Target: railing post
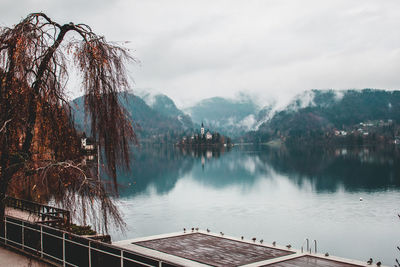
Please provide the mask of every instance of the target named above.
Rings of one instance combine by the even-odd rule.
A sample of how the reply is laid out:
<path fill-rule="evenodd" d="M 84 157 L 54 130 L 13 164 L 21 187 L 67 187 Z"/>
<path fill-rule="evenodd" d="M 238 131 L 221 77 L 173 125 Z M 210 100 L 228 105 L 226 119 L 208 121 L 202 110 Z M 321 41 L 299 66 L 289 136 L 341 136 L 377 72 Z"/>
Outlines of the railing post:
<path fill-rule="evenodd" d="M 314 246 L 315 250 L 315 255 L 317 252 L 317 242 L 318 241 L 314 240 L 315 248 Z"/>
<path fill-rule="evenodd" d="M 40 225 L 40 250 L 41 256 L 43 259 L 43 227 L 44 226 Z"/>
<path fill-rule="evenodd" d="M 7 246 L 7 217 L 4 217 L 4 237 L 5 243 Z"/>
<path fill-rule="evenodd" d="M 124 261 L 123 258 L 124 260 L 123 255 L 123 251 L 121 248 L 121 267 L 123 267 L 124 263 Z"/>
<path fill-rule="evenodd" d="M 63 231 L 63 265 L 64 267 L 66 266 L 66 262 L 65 247 L 65 234 Z"/>
<path fill-rule="evenodd" d="M 89 259 L 89 267 L 93 266 L 91 264 L 91 241 L 89 241 L 88 255 Z"/>
<path fill-rule="evenodd" d="M 22 231 L 22 245 L 21 243 L 22 246 L 23 251 L 24 249 L 24 226 L 25 228 L 24 223 L 22 220 L 22 229 L 21 227 Z"/>

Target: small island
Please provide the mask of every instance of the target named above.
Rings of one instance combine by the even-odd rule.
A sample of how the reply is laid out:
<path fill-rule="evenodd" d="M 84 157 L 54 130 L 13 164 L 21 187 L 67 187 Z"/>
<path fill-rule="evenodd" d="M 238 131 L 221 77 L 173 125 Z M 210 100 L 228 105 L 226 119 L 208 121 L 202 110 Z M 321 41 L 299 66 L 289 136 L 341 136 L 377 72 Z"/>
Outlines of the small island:
<path fill-rule="evenodd" d="M 180 139 L 176 145 L 180 147 L 229 147 L 233 146 L 232 141 L 231 143 L 231 138 L 226 136 L 222 135 L 216 131 L 212 132 L 209 129 L 205 130 L 203 122 L 202 122 L 200 130 L 200 134 L 198 131 L 191 134 L 185 136 Z"/>

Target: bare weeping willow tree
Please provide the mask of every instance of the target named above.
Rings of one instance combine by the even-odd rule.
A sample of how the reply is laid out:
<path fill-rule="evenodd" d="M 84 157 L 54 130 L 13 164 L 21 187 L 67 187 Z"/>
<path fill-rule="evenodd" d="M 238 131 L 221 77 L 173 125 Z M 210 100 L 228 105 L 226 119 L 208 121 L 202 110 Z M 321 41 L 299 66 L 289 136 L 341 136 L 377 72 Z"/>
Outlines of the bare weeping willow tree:
<path fill-rule="evenodd" d="M 94 33 L 90 27 L 84 24 L 59 24 L 42 13 L 32 13 L 14 27 L 0 28 L 0 213 L 0 222 L 3 218 L 5 207 L 4 200 L 11 187 L 15 195 L 24 190 L 43 195 L 47 192 L 50 197 L 61 202 L 68 208 L 74 210 L 79 205 L 84 217 L 89 214 L 88 207 L 100 208 L 103 214 L 95 219 L 101 219 L 104 227 L 111 218 L 120 226 L 122 221 L 118 211 L 105 188 L 94 176 L 90 169 L 81 164 L 81 154 L 79 150 L 79 135 L 73 122 L 71 108 L 66 97 L 66 86 L 71 63 L 81 73 L 85 105 L 85 112 L 90 118 L 92 135 L 99 145 L 106 171 L 116 190 L 116 166 L 123 166 L 129 168 L 129 143 L 137 143 L 135 132 L 118 99 L 119 93 L 127 89 L 128 83 L 125 64 L 133 60 L 126 49 L 115 44 L 108 43 L 105 38 Z"/>

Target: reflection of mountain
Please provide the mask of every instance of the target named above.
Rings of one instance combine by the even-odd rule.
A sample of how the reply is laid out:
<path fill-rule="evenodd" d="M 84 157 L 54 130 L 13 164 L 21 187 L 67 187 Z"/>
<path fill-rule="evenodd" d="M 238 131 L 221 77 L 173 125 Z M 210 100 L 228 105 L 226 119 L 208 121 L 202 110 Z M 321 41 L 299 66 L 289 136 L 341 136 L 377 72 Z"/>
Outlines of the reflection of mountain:
<path fill-rule="evenodd" d="M 190 172 L 194 179 L 200 180 L 207 185 L 219 188 L 233 184 L 248 184 L 256 178 L 251 174 L 252 170 L 259 170 L 252 165 L 252 159 L 242 153 L 238 152 L 231 156 L 230 150 L 216 149 L 218 148 L 194 150 L 180 149 L 169 146 L 144 146 L 138 151 L 134 151 L 135 157 L 130 171 L 118 171 L 118 179 L 120 186 L 120 196 L 125 197 L 144 193 L 153 188 L 157 194 L 164 194 L 173 189 L 179 179 L 183 177 Z M 204 167 L 201 166 L 204 161 Z"/>
<path fill-rule="evenodd" d="M 214 158 L 206 162 L 204 169 L 198 164 L 194 166 L 192 173 L 193 178 L 199 181 L 206 186 L 211 186 L 217 188 L 221 188 L 233 185 L 240 185 L 248 187 L 253 185 L 255 181 L 263 170 L 260 165 L 258 158 L 244 153 L 237 148 L 234 149 L 234 150 L 219 158 Z"/>
<path fill-rule="evenodd" d="M 159 147 L 155 146 L 144 146 L 138 151 L 134 151 L 134 157 L 131 169 L 130 171 L 119 171 L 118 175 L 119 183 L 121 184 L 120 195 L 123 197 L 140 194 L 146 192 L 151 187 L 155 189 L 156 193 L 161 194 L 167 193 L 173 189 L 178 179 L 191 170 L 193 165 L 194 160 L 190 157 L 186 157 L 178 150 L 172 147 L 164 146 Z"/>
<path fill-rule="evenodd" d="M 260 160 L 271 165 L 276 172 L 281 173 L 296 181 L 300 185 L 310 181 L 316 191 L 328 191 L 333 192 L 342 187 L 347 191 L 358 191 L 363 190 L 372 191 L 400 187 L 400 151 L 393 148 L 389 149 L 357 148 L 350 149 L 346 148 L 324 150 L 317 148 L 304 147 L 302 148 L 293 148 L 276 150 L 270 149 L 264 150 L 260 155 Z"/>
<path fill-rule="evenodd" d="M 174 188 L 179 179 L 186 177 L 191 177 L 204 186 L 219 189 L 235 186 L 243 188 L 252 188 L 258 179 L 269 178 L 275 178 L 276 173 L 287 177 L 300 187 L 311 184 L 313 189 L 319 192 L 335 192 L 342 189 L 351 192 L 385 190 L 392 188 L 400 188 L 400 151 L 394 148 L 390 149 L 356 148 L 323 149 L 306 147 L 300 148 L 285 148 L 275 149 L 267 147 L 236 147 L 231 151 L 218 151 L 206 150 L 202 151 L 182 150 L 171 147 L 143 146 L 141 150 L 134 152 L 135 157 L 131 171 L 124 173 L 120 172 L 119 180 L 122 187 L 120 191 L 122 197 L 126 197 L 146 193 L 153 189 L 156 194 L 166 194 Z"/>

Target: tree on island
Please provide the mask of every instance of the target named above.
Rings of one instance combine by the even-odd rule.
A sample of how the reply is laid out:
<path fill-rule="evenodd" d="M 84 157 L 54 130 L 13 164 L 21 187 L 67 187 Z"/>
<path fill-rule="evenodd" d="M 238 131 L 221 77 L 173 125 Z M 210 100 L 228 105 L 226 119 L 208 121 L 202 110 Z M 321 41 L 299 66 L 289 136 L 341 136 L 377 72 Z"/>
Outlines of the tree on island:
<path fill-rule="evenodd" d="M 5 199 L 11 184 L 15 182 L 20 185 L 29 185 L 33 178 L 37 182 L 34 186 L 24 190 L 34 190 L 38 187 L 45 185 L 44 189 L 53 198 L 62 202 L 65 208 L 82 210 L 85 218 L 90 215 L 107 230 L 107 222 L 112 218 L 120 227 L 123 223 L 119 213 L 103 183 L 99 182 L 92 171 L 80 163 L 81 157 L 79 150 L 79 134 L 74 125 L 71 109 L 66 97 L 66 86 L 72 65 L 82 76 L 82 89 L 84 94 L 85 114 L 90 117 L 91 133 L 100 149 L 107 176 L 111 178 L 111 187 L 116 190 L 116 166 L 123 166 L 129 168 L 129 143 L 137 143 L 135 132 L 118 99 L 119 93 L 129 88 L 125 65 L 133 59 L 126 48 L 107 42 L 105 38 L 93 32 L 89 25 L 69 23 L 61 25 L 42 13 L 32 13 L 12 28 L 4 27 L 0 28 L 0 213 L 0 223 L 4 221 Z M 94 216 L 96 203 L 102 214 Z"/>

